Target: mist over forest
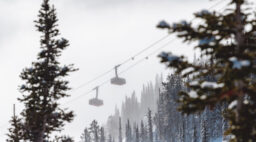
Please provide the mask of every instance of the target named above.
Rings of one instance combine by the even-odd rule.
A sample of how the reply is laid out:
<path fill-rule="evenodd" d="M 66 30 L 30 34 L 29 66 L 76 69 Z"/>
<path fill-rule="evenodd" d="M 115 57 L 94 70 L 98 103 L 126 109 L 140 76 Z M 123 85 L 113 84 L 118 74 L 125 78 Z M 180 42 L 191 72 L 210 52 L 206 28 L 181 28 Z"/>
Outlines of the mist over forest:
<path fill-rule="evenodd" d="M 0 130 L 0 141 L 15 142 L 72 142 L 76 141 L 85 142 L 256 142 L 256 21 L 255 0 L 217 0 L 213 1 L 163 0 L 134 0 L 130 1 L 108 0 L 66 1 L 50 0 L 6 1 L 0 0 L 0 12 L 3 17 L 0 21 L 0 44 L 1 56 L 0 84 L 2 91 L 1 107 L 2 115 Z"/>

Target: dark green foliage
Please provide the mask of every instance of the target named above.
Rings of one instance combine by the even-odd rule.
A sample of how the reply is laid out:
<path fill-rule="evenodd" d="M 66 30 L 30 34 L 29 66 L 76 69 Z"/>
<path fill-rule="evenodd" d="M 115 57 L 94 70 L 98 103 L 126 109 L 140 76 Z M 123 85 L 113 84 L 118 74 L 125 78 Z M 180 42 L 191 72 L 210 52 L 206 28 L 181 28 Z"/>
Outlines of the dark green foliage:
<path fill-rule="evenodd" d="M 9 133 L 7 135 L 8 137 L 7 142 L 20 142 L 23 138 L 24 135 L 23 128 L 24 130 L 23 126 L 22 119 L 21 119 L 14 115 L 10 121 L 10 123 L 12 127 L 10 128 L 9 129 Z"/>
<path fill-rule="evenodd" d="M 182 112 L 190 114 L 199 111 L 203 111 L 207 107 L 212 108 L 219 104 L 224 102 L 229 104 L 225 117 L 229 120 L 230 126 L 227 133 L 233 135 L 231 142 L 232 141 L 243 142 L 254 141 L 256 137 L 255 128 L 256 130 L 256 87 L 256 83 L 251 76 L 256 73 L 256 47 L 255 49 L 256 41 L 256 22 L 254 13 L 251 9 L 247 9 L 246 0 L 230 0 L 229 9 L 222 13 L 214 12 L 210 12 L 206 10 L 195 14 L 195 17 L 202 20 L 204 24 L 195 25 L 185 21 L 168 26 L 163 24 L 159 27 L 168 29 L 170 33 L 177 33 L 178 37 L 189 43 L 195 41 L 199 41 L 199 44 L 195 48 L 200 49 L 202 58 L 207 58 L 209 63 L 203 65 L 190 63 L 183 56 L 179 57 L 169 53 L 163 53 L 160 55 L 162 62 L 175 69 L 175 73 L 180 75 L 185 79 L 190 78 L 190 80 L 187 84 L 191 92 L 181 92 L 179 97 L 180 109 Z M 207 76 L 213 76 L 213 81 L 206 80 Z"/>
<path fill-rule="evenodd" d="M 184 87 L 185 83 L 182 78 L 178 75 L 171 75 L 167 78 L 167 82 L 163 83 L 164 85 L 160 93 L 157 112 L 154 119 L 154 124 L 156 127 L 157 136 L 160 141 L 190 141 L 194 140 L 195 141 L 199 141 L 200 135 L 200 120 L 203 116 L 201 115 L 207 114 L 206 118 L 208 131 L 210 131 L 209 135 L 213 140 L 222 136 L 222 126 L 221 107 L 216 107 L 213 109 L 206 108 L 203 113 L 199 113 L 187 115 L 183 115 L 182 113 L 177 110 L 179 104 L 177 103 L 178 97 L 179 99 L 178 93 L 183 90 L 188 90 L 185 86 Z"/>
<path fill-rule="evenodd" d="M 73 138 L 72 138 L 69 136 L 64 136 L 58 137 L 56 136 L 54 141 L 52 142 L 74 142 Z"/>
<path fill-rule="evenodd" d="M 42 33 L 40 43 L 41 47 L 41 52 L 38 54 L 37 61 L 33 62 L 31 68 L 25 68 L 22 72 L 20 76 L 25 83 L 25 84 L 21 86 L 20 90 L 23 94 L 22 98 L 19 98 L 19 101 L 25 105 L 25 109 L 23 110 L 21 114 L 24 120 L 24 139 L 31 141 L 41 142 L 49 137 L 52 132 L 57 131 L 61 131 L 63 127 L 65 122 L 72 122 L 74 115 L 72 111 L 68 111 L 65 109 L 60 108 L 60 104 L 57 102 L 61 99 L 69 96 L 66 92 L 71 89 L 68 86 L 68 81 L 64 80 L 64 77 L 68 76 L 70 72 L 77 71 L 73 67 L 73 65 L 66 65 L 62 66 L 58 61 L 58 57 L 61 56 L 61 52 L 69 45 L 67 40 L 63 38 L 58 39 L 59 31 L 57 28 L 57 22 L 56 11 L 54 7 L 49 5 L 49 0 L 43 0 L 43 2 L 38 16 L 38 20 L 35 21 L 37 30 Z"/>

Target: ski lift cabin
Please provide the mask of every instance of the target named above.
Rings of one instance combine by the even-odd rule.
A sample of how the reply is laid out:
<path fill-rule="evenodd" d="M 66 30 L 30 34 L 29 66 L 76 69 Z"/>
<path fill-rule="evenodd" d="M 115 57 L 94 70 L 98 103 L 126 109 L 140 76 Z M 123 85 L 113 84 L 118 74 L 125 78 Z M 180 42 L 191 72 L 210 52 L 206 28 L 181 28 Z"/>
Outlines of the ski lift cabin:
<path fill-rule="evenodd" d="M 89 100 L 89 105 L 90 105 L 94 106 L 99 107 L 103 105 L 103 100 L 99 99 L 98 98 L 99 91 L 99 87 L 97 87 L 93 90 L 96 90 L 96 97 Z"/>
<path fill-rule="evenodd" d="M 120 78 L 118 75 L 118 71 L 117 71 L 119 66 L 121 66 L 119 65 L 117 66 L 115 66 L 115 77 L 111 79 L 111 84 L 118 85 L 122 85 L 126 84 L 126 80 L 124 78 Z"/>

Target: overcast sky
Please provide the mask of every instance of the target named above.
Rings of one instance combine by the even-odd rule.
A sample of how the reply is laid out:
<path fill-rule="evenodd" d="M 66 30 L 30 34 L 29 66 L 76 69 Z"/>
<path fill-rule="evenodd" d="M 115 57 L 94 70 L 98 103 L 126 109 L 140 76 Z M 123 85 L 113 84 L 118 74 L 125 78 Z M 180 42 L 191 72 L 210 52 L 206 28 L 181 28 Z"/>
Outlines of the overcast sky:
<path fill-rule="evenodd" d="M 207 0 L 71 0 L 52 0 L 51 3 L 53 3 L 57 9 L 61 35 L 69 40 L 71 45 L 63 54 L 61 60 L 63 64 L 74 63 L 80 70 L 69 77 L 71 87 L 75 88 L 117 65 L 167 34 L 167 32 L 160 30 L 155 27 L 158 22 L 163 19 L 171 23 L 185 19 L 192 19 L 192 13 L 212 6 L 216 1 L 211 2 Z M 0 74 L 1 97 L 0 102 L 1 119 L 0 120 L 0 141 L 5 141 L 7 130 L 12 113 L 12 104 L 17 103 L 17 114 L 21 111 L 23 107 L 16 99 L 21 96 L 18 90 L 18 86 L 22 84 L 19 75 L 24 67 L 29 67 L 39 51 L 39 34 L 35 30 L 33 21 L 37 18 L 38 11 L 42 0 L 0 0 L 0 63 L 1 67 Z M 143 84 L 154 80 L 156 74 L 162 73 L 166 75 L 168 71 L 164 65 L 160 64 L 156 53 L 147 60 L 136 66 L 121 76 L 127 78 L 127 84 L 121 87 L 113 86 L 108 83 L 100 88 L 100 98 L 104 100 L 105 105 L 99 109 L 88 105 L 88 100 L 94 96 L 93 93 L 85 95 L 77 100 L 63 106 L 75 111 L 76 116 L 74 121 L 66 126 L 63 133 L 75 137 L 77 142 L 83 130 L 95 118 L 102 124 L 106 121 L 108 116 L 114 111 L 115 105 L 119 107 L 124 99 L 125 95 L 130 95 L 134 89 L 139 97 Z M 181 41 L 177 40 L 162 50 L 167 51 L 171 51 L 177 54 L 183 54 L 188 55 L 191 60 L 193 56 L 193 51 L 190 45 L 182 44 Z M 62 102 L 69 101 L 91 90 L 92 88 L 113 76 L 114 72 L 89 85 L 71 92 L 72 97 Z M 121 71 L 125 69 L 173 38 L 174 37 L 170 37 L 139 57 L 120 67 Z M 223 7 L 223 4 L 215 8 Z"/>

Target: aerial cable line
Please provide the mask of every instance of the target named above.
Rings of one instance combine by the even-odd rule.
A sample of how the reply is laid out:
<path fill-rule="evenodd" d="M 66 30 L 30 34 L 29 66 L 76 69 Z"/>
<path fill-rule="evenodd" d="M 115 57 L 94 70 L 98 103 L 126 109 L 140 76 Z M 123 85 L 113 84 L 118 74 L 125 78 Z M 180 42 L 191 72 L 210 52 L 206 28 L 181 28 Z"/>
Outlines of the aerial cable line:
<path fill-rule="evenodd" d="M 81 85 L 76 88 L 75 87 L 72 91 L 79 89 L 104 76 L 109 73 L 114 69 L 112 67 L 111 70 L 106 71 L 108 72 L 105 72 L 91 80 Z M 78 96 L 72 100 L 69 101 L 63 104 L 64 105 L 70 104 L 71 103 L 77 100 L 85 95 L 89 94 L 93 92 L 94 92 L 94 90 L 90 90 L 92 91 L 89 91 Z M 134 67 L 136 63 L 137 64 L 141 63 L 143 61 L 141 58 L 141 60 L 132 65 L 125 70 L 119 73 L 121 74 L 127 71 L 133 67 Z M 209 10 L 217 6 L 227 0 L 221 0 L 215 4 L 207 9 L 209 9 Z M 146 48 L 137 53 L 135 57 L 136 57 L 141 54 L 145 51 L 149 49 L 150 46 Z M 122 65 L 128 62 L 129 61 L 135 59 L 133 57 L 129 58 L 123 62 L 122 62 L 121 66 Z M 152 47 L 158 43 L 162 41 L 160 41 L 162 38 L 164 41 L 165 37 L 167 37 L 170 35 L 168 34 L 169 35 L 162 37 L 159 41 L 158 39 L 157 43 L 151 45 L 153 45 Z M 2 125 L 1 124 L 0 129 L 8 125 L 10 123 L 7 123 Z M 109 82 L 109 80 L 108 80 L 106 81 L 105 81 L 98 86 L 101 86 Z M 157 51 L 163 48 L 165 48 L 161 46 L 161 48 L 158 48 Z M 220 9 L 221 10 L 226 7 L 226 6 Z M 195 18 L 191 20 L 192 22 Z M 153 53 L 153 51 L 151 55 L 155 54 Z M 175 40 L 174 38 L 173 40 Z"/>
<path fill-rule="evenodd" d="M 166 47 L 174 41 L 176 40 L 174 39 L 173 39 L 169 41 L 152 52 L 143 58 L 142 58 L 136 62 L 120 72 L 119 74 L 121 75 L 125 73 L 136 66 L 144 61 L 148 60 L 150 56 L 151 56 L 156 53 L 161 49 L 165 48 Z M 71 103 L 85 96 L 86 95 L 91 94 L 89 93 L 95 92 L 95 89 L 92 89 L 92 90 L 85 93 L 83 93 L 80 95 L 69 101 L 68 101 L 62 105 L 66 105 Z M 107 79 L 107 80 L 96 86 L 99 87 L 100 87 L 110 82 L 111 79 Z"/>
<path fill-rule="evenodd" d="M 146 51 L 150 49 L 167 38 L 168 36 L 169 38 L 170 34 L 168 34 L 164 36 L 147 47 L 140 51 L 134 55 L 125 60 L 120 64 L 118 65 L 120 66 L 125 64 L 130 61 L 134 60 L 136 57 L 140 55 Z M 80 85 L 72 90 L 73 91 L 77 90 L 84 87 L 93 82 L 106 75 L 113 71 L 116 68 L 111 68 L 111 69 L 107 71 L 92 79 Z M 211 9 L 221 4 L 227 0 L 221 0 L 219 1 L 207 9 Z M 196 18 L 194 18 L 190 21 L 192 21 Z"/>
<path fill-rule="evenodd" d="M 73 89 L 73 90 L 77 90 L 95 81 L 109 73 L 112 72 L 113 68 L 111 68 L 111 69 L 103 73 L 89 81 L 88 81 Z"/>
<path fill-rule="evenodd" d="M 173 39 L 169 41 L 155 50 L 152 52 L 148 54 L 148 55 L 141 59 L 137 61 L 137 62 L 123 70 L 123 71 L 119 73 L 122 74 L 126 72 L 137 65 L 144 61 L 148 60 L 150 56 L 154 55 L 156 53 L 161 49 L 165 48 L 166 47 L 170 44 L 174 42 L 175 39 Z"/>
<path fill-rule="evenodd" d="M 171 35 L 169 34 L 166 35 L 155 42 L 150 45 L 146 48 L 140 51 L 133 56 L 129 58 L 120 64 L 120 66 L 130 61 L 135 59 L 136 57 L 140 55 L 146 51 L 150 49 L 156 45 L 164 40 Z"/>
<path fill-rule="evenodd" d="M 168 34 L 155 42 L 146 48 L 142 50 L 130 58 L 129 58 L 114 68 L 116 71 L 117 73 L 117 68 L 126 63 L 130 61 L 131 60 L 133 60 L 138 56 L 149 49 L 153 47 L 168 37 L 169 37 L 169 34 Z M 158 48 L 149 54 L 144 58 L 141 59 L 134 64 L 130 66 L 126 69 L 119 73 L 122 74 L 130 69 L 134 67 L 138 64 L 147 59 L 148 59 L 148 57 L 154 54 L 161 49 L 165 47 L 175 41 L 177 39 L 173 39 Z M 82 85 L 81 84 L 78 88 L 74 88 L 77 89 L 81 88 L 83 87 L 103 76 L 108 73 L 112 71 L 113 69 L 112 67 L 112 69 L 108 71 L 104 74 L 103 74 L 88 82 Z M 84 96 L 85 95 L 90 93 L 94 91 L 95 90 L 92 90 L 86 93 L 82 93 L 84 94 L 80 95 L 73 100 L 72 100 L 66 103 L 70 103 Z M 212 6 L 207 9 L 211 9 L 219 5 L 225 1 L 227 0 L 220 0 Z M 109 79 L 97 86 L 99 87 L 107 83 L 112 80 L 110 80 Z M 194 18 L 190 21 L 192 21 L 196 18 Z M 221 10 L 224 8 L 219 9 Z"/>
<path fill-rule="evenodd" d="M 117 66 L 119 67 L 125 64 L 130 61 L 134 60 L 137 56 L 141 55 L 141 54 L 150 49 L 167 38 L 168 36 L 169 38 L 170 34 L 168 34 L 164 36 L 150 45 L 145 48 L 134 55 L 125 60 L 120 64 Z M 112 68 L 96 77 L 80 85 L 72 90 L 73 91 L 77 90 L 84 87 L 93 82 L 104 76 L 108 74 L 117 68 L 113 67 L 115 68 Z"/>
<path fill-rule="evenodd" d="M 134 60 L 134 58 L 146 51 L 160 42 L 169 36 L 169 34 L 166 36 L 165 36 L 159 40 L 152 44 L 148 47 L 142 50 L 133 56 L 134 57 L 129 58 L 120 64 L 121 65 L 122 65 L 130 61 L 130 60 Z M 109 70 L 100 75 L 89 81 L 83 84 L 72 90 L 73 91 L 81 88 L 93 82 L 109 73 L 114 69 L 112 67 L 111 70 Z M 62 105 L 66 105 L 71 103 L 81 98 L 86 95 L 91 93 L 95 91 L 96 90 L 92 90 L 78 96 L 72 100 L 69 101 Z M 143 61 L 149 57 L 147 57 L 138 61 L 134 64 L 130 66 L 125 70 L 119 73 L 122 74 L 126 72 L 130 69 L 134 67 L 138 64 L 142 62 Z M 209 10 L 217 6 L 227 0 L 221 0 L 215 4 L 209 8 L 208 8 Z M 101 86 L 109 82 L 109 80 L 107 80 L 105 81 L 98 86 Z M 1 125 L 0 128 L 1 129 L 9 124 L 10 123 L 8 123 Z M 155 52 L 165 47 L 166 46 L 162 46 L 156 50 L 155 51 Z M 166 44 L 168 44 L 172 43 L 175 39 L 173 39 Z M 149 56 L 153 55 L 154 53 L 153 51 Z M 227 6 L 225 6 L 220 9 L 221 10 Z M 192 21 L 196 18 L 194 18 L 190 21 Z"/>
<path fill-rule="evenodd" d="M 209 9 L 209 10 L 221 4 L 227 0 L 220 0 L 220 1 L 216 3 L 207 9 Z"/>

